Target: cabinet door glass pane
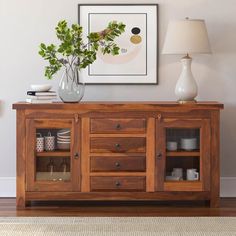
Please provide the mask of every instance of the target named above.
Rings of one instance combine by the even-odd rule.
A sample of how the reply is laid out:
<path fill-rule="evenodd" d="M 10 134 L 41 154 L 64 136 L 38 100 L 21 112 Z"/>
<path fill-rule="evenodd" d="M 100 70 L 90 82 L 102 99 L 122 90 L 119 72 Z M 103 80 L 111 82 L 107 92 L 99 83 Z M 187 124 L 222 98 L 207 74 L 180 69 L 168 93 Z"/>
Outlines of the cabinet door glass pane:
<path fill-rule="evenodd" d="M 71 156 L 70 152 L 71 148 L 71 131 L 68 127 L 67 129 L 37 129 L 36 132 L 36 148 L 35 146 L 36 152 L 36 181 L 70 181 L 71 177 L 71 160 L 70 156 Z"/>
<path fill-rule="evenodd" d="M 200 177 L 200 129 L 182 128 L 166 128 L 166 157 L 165 180 L 167 181 L 199 181 Z"/>

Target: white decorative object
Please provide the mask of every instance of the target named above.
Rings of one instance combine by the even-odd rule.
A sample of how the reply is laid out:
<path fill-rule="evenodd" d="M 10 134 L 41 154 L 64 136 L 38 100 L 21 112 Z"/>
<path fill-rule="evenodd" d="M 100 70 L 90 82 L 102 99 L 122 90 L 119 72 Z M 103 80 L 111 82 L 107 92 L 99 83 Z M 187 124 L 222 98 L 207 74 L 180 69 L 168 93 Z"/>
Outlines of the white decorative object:
<path fill-rule="evenodd" d="M 38 84 L 34 84 L 30 85 L 30 86 L 33 91 L 40 92 L 45 92 L 49 91 L 52 87 L 52 85 L 46 84 L 40 84 L 42 85 Z"/>
<path fill-rule="evenodd" d="M 181 179 L 183 179 L 183 169 L 181 168 L 173 168 L 173 170 L 171 174 L 171 176 L 178 177 Z"/>
<path fill-rule="evenodd" d="M 197 149 L 197 139 L 195 138 L 181 138 L 181 149 L 188 151 L 191 151 Z"/>
<path fill-rule="evenodd" d="M 194 181 L 199 180 L 199 174 L 196 169 L 187 169 L 187 175 L 186 173 L 187 177 L 187 180 L 190 181 Z"/>
<path fill-rule="evenodd" d="M 191 63 L 192 59 L 188 54 L 207 54 L 211 53 L 211 51 L 207 33 L 206 25 L 204 20 L 191 20 L 186 17 L 186 20 L 174 21 L 170 22 L 168 28 L 164 45 L 163 50 L 163 54 L 185 54 L 186 56 L 182 58 L 182 72 L 178 81 L 175 89 L 175 93 L 180 103 L 190 102 L 194 102 L 198 91 L 196 82 L 191 71 Z"/>
<path fill-rule="evenodd" d="M 168 141 L 167 144 L 167 150 L 170 151 L 176 151 L 177 149 L 177 142 L 173 141 Z"/>

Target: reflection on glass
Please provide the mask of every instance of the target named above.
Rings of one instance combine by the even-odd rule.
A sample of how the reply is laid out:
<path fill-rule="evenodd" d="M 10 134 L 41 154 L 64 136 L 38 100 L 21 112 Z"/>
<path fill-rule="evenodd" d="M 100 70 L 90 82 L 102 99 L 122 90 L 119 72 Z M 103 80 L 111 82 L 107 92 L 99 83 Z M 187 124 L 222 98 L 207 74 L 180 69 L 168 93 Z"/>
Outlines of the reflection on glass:
<path fill-rule="evenodd" d="M 36 180 L 39 181 L 56 181 L 54 182 L 61 181 L 70 181 L 71 177 L 70 168 L 70 158 L 69 156 L 59 157 L 53 157 L 47 156 L 49 157 L 42 157 L 40 156 L 36 158 Z"/>
<path fill-rule="evenodd" d="M 63 175 L 65 175 L 67 171 L 68 173 L 69 169 L 69 165 L 67 163 L 66 158 L 63 158 L 63 161 L 60 166 L 60 171 L 64 172 L 63 173 Z"/>
<path fill-rule="evenodd" d="M 191 129 L 189 128 L 167 128 L 166 131 L 166 149 L 169 151 L 178 151 L 176 150 L 183 151 L 190 151 L 199 150 L 200 146 L 200 129 L 196 128 Z"/>
<path fill-rule="evenodd" d="M 50 161 L 48 165 L 47 166 L 48 173 L 49 171 L 51 176 L 52 176 L 54 171 L 55 171 L 55 165 L 52 158 L 50 158 Z"/>
<path fill-rule="evenodd" d="M 174 181 L 189 180 L 189 178 L 187 178 L 187 172 L 189 169 L 194 170 L 196 170 L 193 172 L 197 172 L 200 173 L 200 160 L 199 156 L 178 156 L 180 157 L 172 156 L 168 156 L 166 159 L 166 168 L 165 179 L 168 181 Z"/>

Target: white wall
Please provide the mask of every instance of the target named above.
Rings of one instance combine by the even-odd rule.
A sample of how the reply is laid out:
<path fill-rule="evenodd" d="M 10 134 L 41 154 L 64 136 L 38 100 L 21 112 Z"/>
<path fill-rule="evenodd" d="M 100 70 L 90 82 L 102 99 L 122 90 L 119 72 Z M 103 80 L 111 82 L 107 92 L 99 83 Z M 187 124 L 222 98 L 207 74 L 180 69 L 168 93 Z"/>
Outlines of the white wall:
<path fill-rule="evenodd" d="M 11 110 L 11 103 L 25 99 L 25 93 L 31 83 L 44 83 L 43 70 L 44 63 L 37 53 L 39 42 L 55 42 L 54 27 L 60 19 L 66 19 L 69 23 L 77 22 L 77 8 L 78 0 L 0 0 L 0 117 L 0 177 L 15 177 L 15 112 Z M 236 160 L 235 155 L 236 133 L 236 44 L 236 9 L 235 0 L 161 0 L 157 1 L 149 1 L 149 3 L 159 3 L 159 25 L 160 47 L 162 46 L 167 24 L 170 19 L 181 19 L 187 16 L 191 18 L 204 18 L 206 22 L 213 51 L 212 55 L 202 55 L 194 56 L 193 70 L 199 86 L 199 100 L 216 100 L 225 103 L 225 109 L 222 113 L 221 127 L 221 153 L 222 157 L 221 166 L 221 175 L 227 177 L 236 176 Z M 174 93 L 175 84 L 181 69 L 178 56 L 166 56 L 160 55 L 159 76 L 159 86 L 87 86 L 84 100 L 175 100 Z M 51 81 L 55 87 L 58 83 L 58 79 Z M 130 3 L 143 3 L 140 1 L 130 1 Z M 103 3 L 110 3 L 113 1 L 103 1 Z M 115 3 L 120 3 L 128 1 L 118 1 Z M 98 0 L 92 3 L 99 3 Z M 83 1 L 88 3 L 92 1 Z"/>

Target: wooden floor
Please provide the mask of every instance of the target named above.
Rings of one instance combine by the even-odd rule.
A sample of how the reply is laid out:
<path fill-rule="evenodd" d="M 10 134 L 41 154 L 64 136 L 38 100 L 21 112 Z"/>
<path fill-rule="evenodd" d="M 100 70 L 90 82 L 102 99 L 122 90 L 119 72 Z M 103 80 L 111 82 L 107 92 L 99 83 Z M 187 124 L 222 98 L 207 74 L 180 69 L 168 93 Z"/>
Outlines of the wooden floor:
<path fill-rule="evenodd" d="M 221 208 L 210 208 L 206 203 L 200 202 L 69 202 L 45 203 L 34 202 L 31 206 L 23 210 L 17 210 L 16 207 L 14 198 L 0 198 L 0 216 L 236 216 L 236 198 L 225 198 L 221 199 Z"/>

